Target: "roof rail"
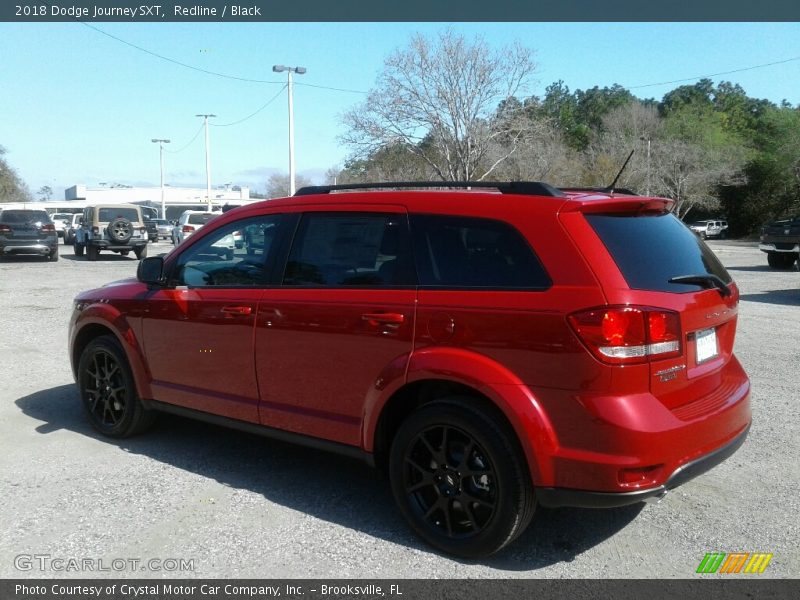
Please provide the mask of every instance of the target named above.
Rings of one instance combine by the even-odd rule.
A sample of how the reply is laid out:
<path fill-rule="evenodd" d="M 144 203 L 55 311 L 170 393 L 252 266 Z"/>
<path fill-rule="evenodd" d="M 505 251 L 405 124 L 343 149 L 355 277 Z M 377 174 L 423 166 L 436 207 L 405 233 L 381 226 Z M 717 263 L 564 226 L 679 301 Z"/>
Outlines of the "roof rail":
<path fill-rule="evenodd" d="M 638 193 L 629 189 L 616 187 L 612 189 L 607 187 L 561 187 L 560 190 L 567 192 L 597 192 L 609 194 L 619 193 L 621 194 L 638 196 Z"/>
<path fill-rule="evenodd" d="M 403 189 L 426 188 L 481 188 L 496 189 L 504 194 L 513 194 L 563 197 L 564 195 L 559 189 L 545 183 L 529 181 L 497 182 L 443 181 L 407 181 L 405 182 L 358 183 L 349 184 L 318 186 L 306 186 L 296 191 L 295 196 L 302 196 L 316 194 L 325 194 L 335 191 L 366 189 Z"/>

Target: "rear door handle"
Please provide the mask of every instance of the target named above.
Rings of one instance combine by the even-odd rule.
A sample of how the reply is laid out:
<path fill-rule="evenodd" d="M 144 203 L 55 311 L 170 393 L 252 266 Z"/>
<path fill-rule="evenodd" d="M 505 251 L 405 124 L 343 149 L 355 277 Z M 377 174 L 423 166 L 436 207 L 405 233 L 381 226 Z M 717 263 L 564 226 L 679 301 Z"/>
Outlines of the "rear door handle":
<path fill-rule="evenodd" d="M 371 325 L 376 325 L 381 323 L 386 324 L 393 324 L 398 325 L 403 323 L 405 319 L 404 315 L 400 313 L 367 313 L 362 315 L 362 320 L 368 321 Z"/>
<path fill-rule="evenodd" d="M 226 306 L 221 309 L 221 311 L 223 314 L 231 316 L 246 316 L 252 314 L 252 307 L 248 306 Z"/>

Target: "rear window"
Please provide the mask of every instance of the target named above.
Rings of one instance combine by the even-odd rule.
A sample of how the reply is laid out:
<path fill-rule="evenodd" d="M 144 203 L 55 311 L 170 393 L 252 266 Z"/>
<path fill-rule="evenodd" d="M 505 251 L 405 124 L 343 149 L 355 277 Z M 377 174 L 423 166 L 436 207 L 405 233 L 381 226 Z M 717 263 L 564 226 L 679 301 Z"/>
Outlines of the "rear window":
<path fill-rule="evenodd" d="M 702 289 L 700 285 L 669 283 L 670 278 L 688 275 L 716 275 L 727 284 L 733 280 L 711 250 L 680 221 L 673 214 L 635 216 L 631 215 L 607 215 L 597 214 L 585 216 L 610 252 L 630 288 L 649 291 L 686 292 Z"/>
<path fill-rule="evenodd" d="M 5 210 L 0 213 L 0 220 L 6 223 L 23 223 L 50 222 L 48 214 L 42 210 Z"/>
<path fill-rule="evenodd" d="M 220 215 L 209 213 L 201 213 L 197 214 L 189 214 L 187 223 L 196 225 L 198 224 L 203 225 Z"/>
<path fill-rule="evenodd" d="M 139 222 L 139 214 L 137 210 L 132 208 L 112 208 L 100 208 L 98 212 L 98 222 L 110 222 L 118 218 L 124 218 L 131 222 Z"/>

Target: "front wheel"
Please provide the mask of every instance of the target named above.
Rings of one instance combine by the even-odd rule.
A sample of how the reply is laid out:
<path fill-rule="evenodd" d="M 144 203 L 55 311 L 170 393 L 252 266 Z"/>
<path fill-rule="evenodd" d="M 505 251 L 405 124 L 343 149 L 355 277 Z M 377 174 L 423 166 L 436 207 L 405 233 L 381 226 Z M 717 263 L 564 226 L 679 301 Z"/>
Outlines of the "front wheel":
<path fill-rule="evenodd" d="M 390 478 L 394 496 L 402 513 L 416 532 L 431 545 L 449 554 L 466 558 L 485 556 L 498 551 L 517 537 L 527 526 L 535 510 L 536 502 L 525 459 L 510 427 L 491 411 L 476 404 L 473 399 L 456 397 L 425 404 L 402 423 L 392 443 L 389 464 Z"/>
<path fill-rule="evenodd" d="M 115 337 L 109 335 L 99 337 L 90 342 L 81 354 L 78 369 L 78 383 L 82 403 L 92 427 L 104 435 L 116 438 L 124 438 L 143 431 L 152 424 L 155 414 L 143 406 L 138 396 L 133 377 L 124 352 Z"/>

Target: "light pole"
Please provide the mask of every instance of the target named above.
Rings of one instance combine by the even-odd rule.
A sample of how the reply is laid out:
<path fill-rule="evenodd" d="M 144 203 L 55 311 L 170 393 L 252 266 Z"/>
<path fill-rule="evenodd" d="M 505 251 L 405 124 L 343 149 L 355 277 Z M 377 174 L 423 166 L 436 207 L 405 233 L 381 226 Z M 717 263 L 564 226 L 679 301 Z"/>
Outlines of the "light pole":
<path fill-rule="evenodd" d="M 651 138 L 648 136 L 641 136 L 639 140 L 647 142 L 647 152 L 646 157 L 647 161 L 646 174 L 646 195 L 650 197 L 651 181 Z"/>
<path fill-rule="evenodd" d="M 212 211 L 210 167 L 210 151 L 209 142 L 208 123 L 208 119 L 217 116 L 214 114 L 199 114 L 195 117 L 204 117 L 205 137 L 205 146 L 206 168 L 207 192 L 207 196 L 208 212 Z"/>
<path fill-rule="evenodd" d="M 159 144 L 160 152 L 160 177 L 161 199 L 161 215 L 165 220 L 166 216 L 165 192 L 164 183 L 164 165 L 163 161 L 164 143 L 170 143 L 170 139 L 151 139 L 151 142 Z"/>
<path fill-rule="evenodd" d="M 293 107 L 293 93 L 292 72 L 301 75 L 306 73 L 306 68 L 302 67 L 289 67 L 282 65 L 275 65 L 272 72 L 282 72 L 286 71 L 288 74 L 288 80 L 287 84 L 288 92 L 289 133 L 289 195 L 293 196 L 296 190 L 295 183 L 294 146 L 294 130 Z"/>

